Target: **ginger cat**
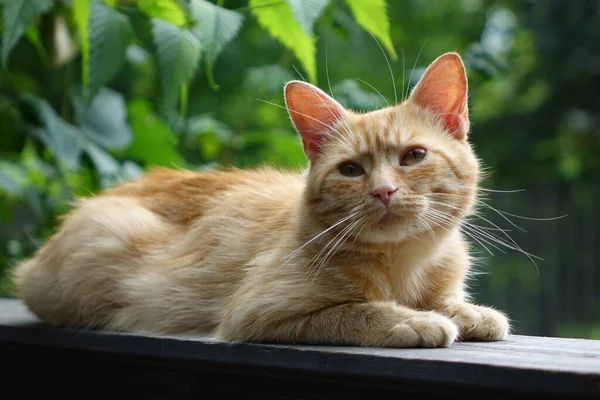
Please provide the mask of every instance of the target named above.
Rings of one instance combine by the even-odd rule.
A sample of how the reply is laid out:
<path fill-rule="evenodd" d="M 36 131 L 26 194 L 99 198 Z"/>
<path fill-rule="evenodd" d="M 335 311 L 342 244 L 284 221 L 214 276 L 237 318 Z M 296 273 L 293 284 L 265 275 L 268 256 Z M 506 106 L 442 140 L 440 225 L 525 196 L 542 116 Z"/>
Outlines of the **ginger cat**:
<path fill-rule="evenodd" d="M 321 90 L 305 82 L 291 81 L 285 87 L 286 107 L 301 138 L 311 166 L 306 174 L 287 173 L 268 168 L 207 173 L 161 169 L 88 199 L 80 199 L 75 209 L 65 218 L 59 231 L 31 258 L 14 269 L 18 295 L 35 314 L 52 325 L 80 328 L 95 327 L 145 333 L 212 333 L 218 340 L 393 347 L 448 347 L 457 339 L 491 341 L 505 339 L 510 328 L 506 317 L 498 311 L 469 303 L 465 285 L 470 266 L 469 247 L 459 227 L 472 210 L 480 177 L 479 164 L 468 141 L 467 79 L 462 61 L 457 53 L 446 53 L 431 64 L 407 100 L 400 104 L 363 115 L 347 110 Z"/>

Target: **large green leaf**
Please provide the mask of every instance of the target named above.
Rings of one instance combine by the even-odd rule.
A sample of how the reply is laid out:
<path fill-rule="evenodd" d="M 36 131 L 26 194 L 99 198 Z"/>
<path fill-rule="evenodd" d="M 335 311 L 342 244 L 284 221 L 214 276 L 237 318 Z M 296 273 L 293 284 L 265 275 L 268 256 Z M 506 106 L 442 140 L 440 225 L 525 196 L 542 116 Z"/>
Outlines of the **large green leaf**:
<path fill-rule="evenodd" d="M 215 5 L 203 0 L 192 0 L 190 5 L 192 14 L 195 21 L 193 31 L 202 41 L 204 57 L 209 81 L 212 87 L 216 88 L 213 75 L 213 67 L 217 57 L 225 45 L 233 39 L 237 34 L 243 23 L 243 18 L 241 14 Z"/>
<path fill-rule="evenodd" d="M 134 135 L 134 139 L 130 146 L 126 152 L 127 157 L 141 162 L 147 165 L 164 166 L 183 165 L 184 161 L 178 153 L 177 148 L 178 140 L 176 136 L 162 120 L 154 114 L 150 105 L 146 100 L 131 100 L 128 105 L 128 113 Z"/>
<path fill-rule="evenodd" d="M 115 160 L 113 156 L 108 153 L 98 146 L 92 143 L 88 143 L 86 147 L 86 152 L 90 157 L 95 166 L 96 170 L 101 176 L 106 177 L 113 177 L 117 175 L 120 171 L 120 167 L 119 163 Z"/>
<path fill-rule="evenodd" d="M 188 21 L 185 11 L 181 7 L 177 0 L 138 0 L 137 6 L 139 10 L 151 18 L 158 18 L 169 22 L 177 26 L 184 26 Z"/>
<path fill-rule="evenodd" d="M 25 104 L 29 106 L 44 129 L 38 131 L 40 138 L 44 143 L 52 152 L 54 156 L 70 169 L 75 170 L 79 169 L 81 151 L 84 140 L 82 133 L 74 126 L 65 121 L 58 115 L 47 101 L 32 94 L 27 93 L 22 95 L 22 99 Z"/>
<path fill-rule="evenodd" d="M 281 43 L 292 51 L 301 63 L 308 76 L 308 80 L 316 83 L 317 78 L 315 53 L 316 53 L 314 38 L 306 33 L 294 17 L 292 10 L 289 4 L 285 2 L 274 2 L 271 0 L 250 0 L 249 4 L 260 25 L 264 27 L 274 37 L 278 39 Z"/>
<path fill-rule="evenodd" d="M 10 53 L 21 37 L 27 27 L 31 24 L 42 14 L 48 11 L 53 4 L 53 0 L 0 0 L 0 4 L 3 8 L 3 23 L 2 46 L 2 61 L 3 67 L 6 67 Z"/>
<path fill-rule="evenodd" d="M 286 0 L 292 9 L 293 15 L 305 32 L 306 34 L 311 35 L 314 23 L 322 13 L 328 3 L 328 0 Z"/>
<path fill-rule="evenodd" d="M 132 134 L 127 119 L 125 100 L 121 94 L 111 89 L 103 88 L 98 93 L 90 104 L 86 105 L 81 96 L 76 96 L 74 99 L 75 117 L 78 124 L 87 138 L 91 140 L 105 148 L 112 149 L 123 149 L 132 141 Z"/>
<path fill-rule="evenodd" d="M 89 84 L 89 50 L 90 46 L 89 35 L 90 5 L 90 0 L 73 0 L 72 5 L 72 9 L 73 19 L 77 28 L 82 56 L 82 78 L 84 86 Z"/>
<path fill-rule="evenodd" d="M 87 103 L 95 96 L 99 89 L 110 81 L 122 66 L 126 56 L 126 50 L 133 38 L 133 30 L 127 17 L 101 2 L 85 0 L 74 0 L 73 7 L 74 18 L 78 27 L 82 52 L 82 77 L 84 88 L 84 98 Z"/>
<path fill-rule="evenodd" d="M 152 19 L 152 31 L 154 40 L 156 47 L 158 64 L 163 96 L 163 105 L 166 110 L 172 110 L 175 106 L 179 95 L 193 77 L 197 69 L 200 58 L 201 45 L 199 40 L 188 30 L 179 28 L 168 22 L 158 19 Z"/>
<path fill-rule="evenodd" d="M 358 24 L 378 39 L 389 53 L 393 60 L 397 59 L 397 55 L 393 46 L 390 34 L 390 23 L 388 18 L 385 0 L 346 0 Z"/>
<path fill-rule="evenodd" d="M 28 182 L 26 172 L 20 164 L 0 160 L 0 193 L 11 195 L 17 197 L 21 197 Z"/>

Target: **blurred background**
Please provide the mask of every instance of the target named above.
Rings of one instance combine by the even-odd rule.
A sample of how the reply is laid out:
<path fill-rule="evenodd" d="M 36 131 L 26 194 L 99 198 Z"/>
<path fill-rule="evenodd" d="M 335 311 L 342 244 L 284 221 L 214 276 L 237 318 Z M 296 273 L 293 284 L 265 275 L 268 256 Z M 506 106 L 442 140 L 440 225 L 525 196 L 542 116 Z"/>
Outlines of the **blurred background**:
<path fill-rule="evenodd" d="M 491 175 L 484 182 L 486 206 L 480 208 L 483 219 L 472 220 L 483 227 L 473 241 L 480 271 L 470 284 L 476 300 L 509 312 L 516 333 L 600 339 L 599 212 L 596 207 L 600 186 L 600 0 L 531 0 L 499 1 L 473 0 L 249 0 L 143 0 L 137 1 L 37 0 L 22 8 L 26 0 L 2 0 L 2 69 L 0 79 L 0 296 L 11 296 L 9 270 L 16 261 L 31 254 L 56 229 L 58 216 L 68 210 L 72 196 L 85 196 L 142 174 L 153 165 L 180 166 L 192 169 L 231 165 L 249 167 L 263 163 L 296 170 L 306 166 L 301 146 L 283 106 L 282 86 L 289 79 L 307 79 L 332 92 L 338 101 L 357 110 L 369 111 L 403 98 L 430 62 L 446 51 L 459 51 L 468 66 L 473 144 Z"/>

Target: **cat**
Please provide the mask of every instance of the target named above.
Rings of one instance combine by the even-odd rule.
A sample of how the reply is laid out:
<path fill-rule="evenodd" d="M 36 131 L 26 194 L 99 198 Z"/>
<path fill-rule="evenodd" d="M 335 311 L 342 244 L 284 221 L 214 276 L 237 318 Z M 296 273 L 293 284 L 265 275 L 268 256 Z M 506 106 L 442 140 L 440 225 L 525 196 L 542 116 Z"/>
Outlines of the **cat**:
<path fill-rule="evenodd" d="M 75 328 L 95 328 L 151 334 L 201 333 L 226 342 L 257 342 L 411 348 L 451 346 L 456 340 L 496 341 L 505 339 L 511 329 L 504 313 L 471 302 L 466 288 L 471 262 L 468 245 L 459 226 L 472 211 L 481 177 L 480 164 L 468 139 L 468 87 L 465 67 L 459 54 L 445 53 L 432 62 L 404 102 L 364 114 L 348 110 L 319 88 L 300 80 L 286 83 L 284 93 L 287 111 L 301 139 L 310 166 L 305 173 L 293 173 L 266 167 L 244 170 L 233 168 L 203 173 L 166 168 L 151 170 L 145 177 L 116 186 L 93 197 L 78 199 L 74 208 L 62 220 L 60 229 L 29 259 L 16 266 L 14 273 L 17 294 L 34 314 L 52 325 Z"/>

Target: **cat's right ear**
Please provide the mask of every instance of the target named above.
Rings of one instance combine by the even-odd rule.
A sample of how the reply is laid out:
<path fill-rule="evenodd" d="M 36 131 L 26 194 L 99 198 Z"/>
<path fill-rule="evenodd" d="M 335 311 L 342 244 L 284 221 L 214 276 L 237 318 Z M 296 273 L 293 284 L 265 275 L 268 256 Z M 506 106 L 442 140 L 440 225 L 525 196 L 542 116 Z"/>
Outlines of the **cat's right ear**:
<path fill-rule="evenodd" d="M 301 81 L 289 81 L 284 88 L 286 106 L 289 114 L 294 124 L 302 139 L 305 154 L 312 161 L 321 153 L 321 149 L 323 144 L 327 138 L 327 133 L 333 130 L 336 121 L 343 117 L 345 113 L 344 108 L 334 99 L 318 88 L 308 83 Z"/>

